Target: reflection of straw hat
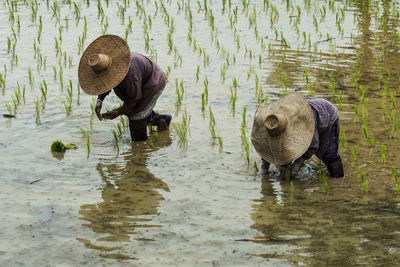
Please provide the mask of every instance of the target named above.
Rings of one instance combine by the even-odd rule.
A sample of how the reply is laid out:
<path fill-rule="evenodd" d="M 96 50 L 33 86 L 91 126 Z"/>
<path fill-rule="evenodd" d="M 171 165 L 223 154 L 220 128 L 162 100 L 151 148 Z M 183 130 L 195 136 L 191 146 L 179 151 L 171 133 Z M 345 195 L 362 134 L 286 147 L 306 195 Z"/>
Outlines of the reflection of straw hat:
<path fill-rule="evenodd" d="M 311 107 L 305 99 L 300 93 L 292 93 L 272 103 L 261 106 L 256 112 L 253 125 L 251 138 L 253 146 L 259 155 L 268 162 L 278 165 L 284 165 L 292 162 L 304 154 L 311 144 L 315 126 L 314 117 Z"/>
<path fill-rule="evenodd" d="M 124 78 L 128 72 L 131 61 L 130 50 L 128 44 L 121 38 L 115 35 L 103 35 L 96 39 L 87 47 L 80 60 L 78 71 L 79 82 L 84 92 L 91 95 L 98 95 L 107 92 L 119 84 Z"/>

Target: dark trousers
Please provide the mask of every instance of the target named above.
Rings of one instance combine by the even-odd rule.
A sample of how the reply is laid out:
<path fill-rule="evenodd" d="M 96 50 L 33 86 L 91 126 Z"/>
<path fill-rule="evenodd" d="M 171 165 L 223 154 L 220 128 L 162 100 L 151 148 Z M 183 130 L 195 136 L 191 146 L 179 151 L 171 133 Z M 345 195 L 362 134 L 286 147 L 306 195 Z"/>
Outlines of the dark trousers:
<path fill-rule="evenodd" d="M 140 120 L 129 120 L 129 123 L 130 133 L 132 141 L 143 141 L 147 139 L 147 124 L 148 118 Z"/>
<path fill-rule="evenodd" d="M 167 130 L 171 119 L 171 116 L 167 115 L 162 115 L 152 111 L 150 115 L 146 118 L 141 120 L 129 120 L 129 125 L 132 141 L 143 141 L 147 139 L 147 125 L 149 124 L 155 126 L 157 126 L 158 131 L 162 131 Z"/>

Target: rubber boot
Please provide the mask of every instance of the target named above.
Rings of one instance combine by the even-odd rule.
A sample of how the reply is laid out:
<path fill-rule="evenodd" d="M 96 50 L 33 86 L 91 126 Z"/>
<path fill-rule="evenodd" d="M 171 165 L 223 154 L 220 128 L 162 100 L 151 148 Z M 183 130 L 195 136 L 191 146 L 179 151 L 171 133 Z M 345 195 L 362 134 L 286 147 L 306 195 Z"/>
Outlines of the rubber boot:
<path fill-rule="evenodd" d="M 157 113 L 153 111 L 149 117 L 149 119 L 148 123 L 152 125 L 157 127 L 157 131 L 163 131 L 168 130 L 172 117 L 169 115 L 162 115 Z"/>
<path fill-rule="evenodd" d="M 261 159 L 262 163 L 261 166 L 261 170 L 265 172 L 268 172 L 270 165 L 271 164 L 263 159 Z"/>
<path fill-rule="evenodd" d="M 341 157 L 334 159 L 324 159 L 323 161 L 327 167 L 330 176 L 334 178 L 340 178 L 344 177 L 344 173 Z"/>

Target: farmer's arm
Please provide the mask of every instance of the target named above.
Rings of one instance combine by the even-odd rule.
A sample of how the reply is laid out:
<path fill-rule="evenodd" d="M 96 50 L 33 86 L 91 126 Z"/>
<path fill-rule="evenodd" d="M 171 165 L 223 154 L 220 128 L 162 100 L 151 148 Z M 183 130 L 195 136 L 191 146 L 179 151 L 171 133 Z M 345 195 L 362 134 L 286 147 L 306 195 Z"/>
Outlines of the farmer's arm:
<path fill-rule="evenodd" d="M 102 116 L 100 112 L 101 112 L 102 104 L 102 103 L 105 98 L 111 91 L 111 90 L 102 94 L 98 95 L 95 108 L 95 112 L 97 116 L 100 119 L 98 120 L 102 120 Z"/>
<path fill-rule="evenodd" d="M 134 75 L 137 77 L 133 77 L 127 80 L 125 84 L 126 88 L 126 94 L 127 94 L 129 98 L 125 100 L 122 107 L 118 109 L 118 114 L 121 115 L 130 115 L 133 111 L 139 101 L 141 100 L 142 96 L 142 77 L 139 75 Z"/>
<path fill-rule="evenodd" d="M 310 145 L 306 152 L 300 157 L 293 162 L 291 166 L 292 173 L 295 174 L 299 171 L 300 167 L 304 162 L 305 161 L 309 159 L 318 151 L 320 142 L 319 141 L 319 136 L 317 128 L 317 125 L 315 125 L 314 134 Z"/>
<path fill-rule="evenodd" d="M 103 100 L 107 97 L 106 96 L 110 94 L 111 90 L 109 91 L 108 91 L 102 94 L 98 95 L 97 99 L 101 101 L 105 101 Z"/>

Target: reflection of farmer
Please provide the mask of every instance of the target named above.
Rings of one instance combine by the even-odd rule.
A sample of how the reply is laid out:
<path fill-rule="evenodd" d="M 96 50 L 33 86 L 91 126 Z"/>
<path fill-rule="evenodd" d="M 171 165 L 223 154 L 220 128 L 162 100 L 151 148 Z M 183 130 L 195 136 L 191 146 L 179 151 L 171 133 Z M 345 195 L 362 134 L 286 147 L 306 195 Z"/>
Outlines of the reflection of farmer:
<path fill-rule="evenodd" d="M 149 215 L 153 215 L 157 213 L 159 203 L 164 198 L 159 189 L 169 191 L 168 185 L 150 172 L 146 165 L 149 154 L 149 148 L 146 142 L 135 146 L 135 153 L 129 153 L 124 156 L 124 164 L 116 164 L 114 159 L 101 159 L 97 166 L 97 169 L 105 185 L 101 192 L 102 202 L 95 204 L 90 204 L 82 205 L 80 211 L 81 219 L 88 222 L 87 226 L 91 228 L 93 231 L 102 236 L 95 239 L 99 241 L 122 242 L 126 242 L 130 241 L 136 227 L 152 227 Z M 160 138 L 156 146 L 167 146 L 171 144 L 171 137 L 167 134 L 160 134 Z"/>
<path fill-rule="evenodd" d="M 252 131 L 252 142 L 256 150 L 262 158 L 263 162 L 263 168 L 268 170 L 270 163 L 280 166 L 281 171 L 290 171 L 293 176 L 298 172 L 303 162 L 308 159 L 314 154 L 324 162 L 328 170 L 331 177 L 339 178 L 344 176 L 341 158 L 338 152 L 339 140 L 339 125 L 337 108 L 327 101 L 323 99 L 315 98 L 305 98 L 299 93 L 292 93 L 275 102 L 261 107 L 255 113 L 254 123 Z"/>
<path fill-rule="evenodd" d="M 165 86 L 166 80 L 166 75 L 157 64 L 141 54 L 131 52 L 127 43 L 119 37 L 114 35 L 104 35 L 92 42 L 86 49 L 81 58 L 79 65 L 79 82 L 82 88 L 87 94 L 94 95 L 98 95 L 95 111 L 99 119 L 113 119 L 121 115 L 125 115 L 129 117 L 129 124 L 132 140 L 139 141 L 147 139 L 147 123 L 157 126 L 158 130 L 167 130 L 171 120 L 171 115 L 160 115 L 154 112 L 153 109 Z M 123 106 L 108 112 L 100 114 L 102 102 L 110 92 L 112 88 L 115 93 L 123 102 Z"/>

